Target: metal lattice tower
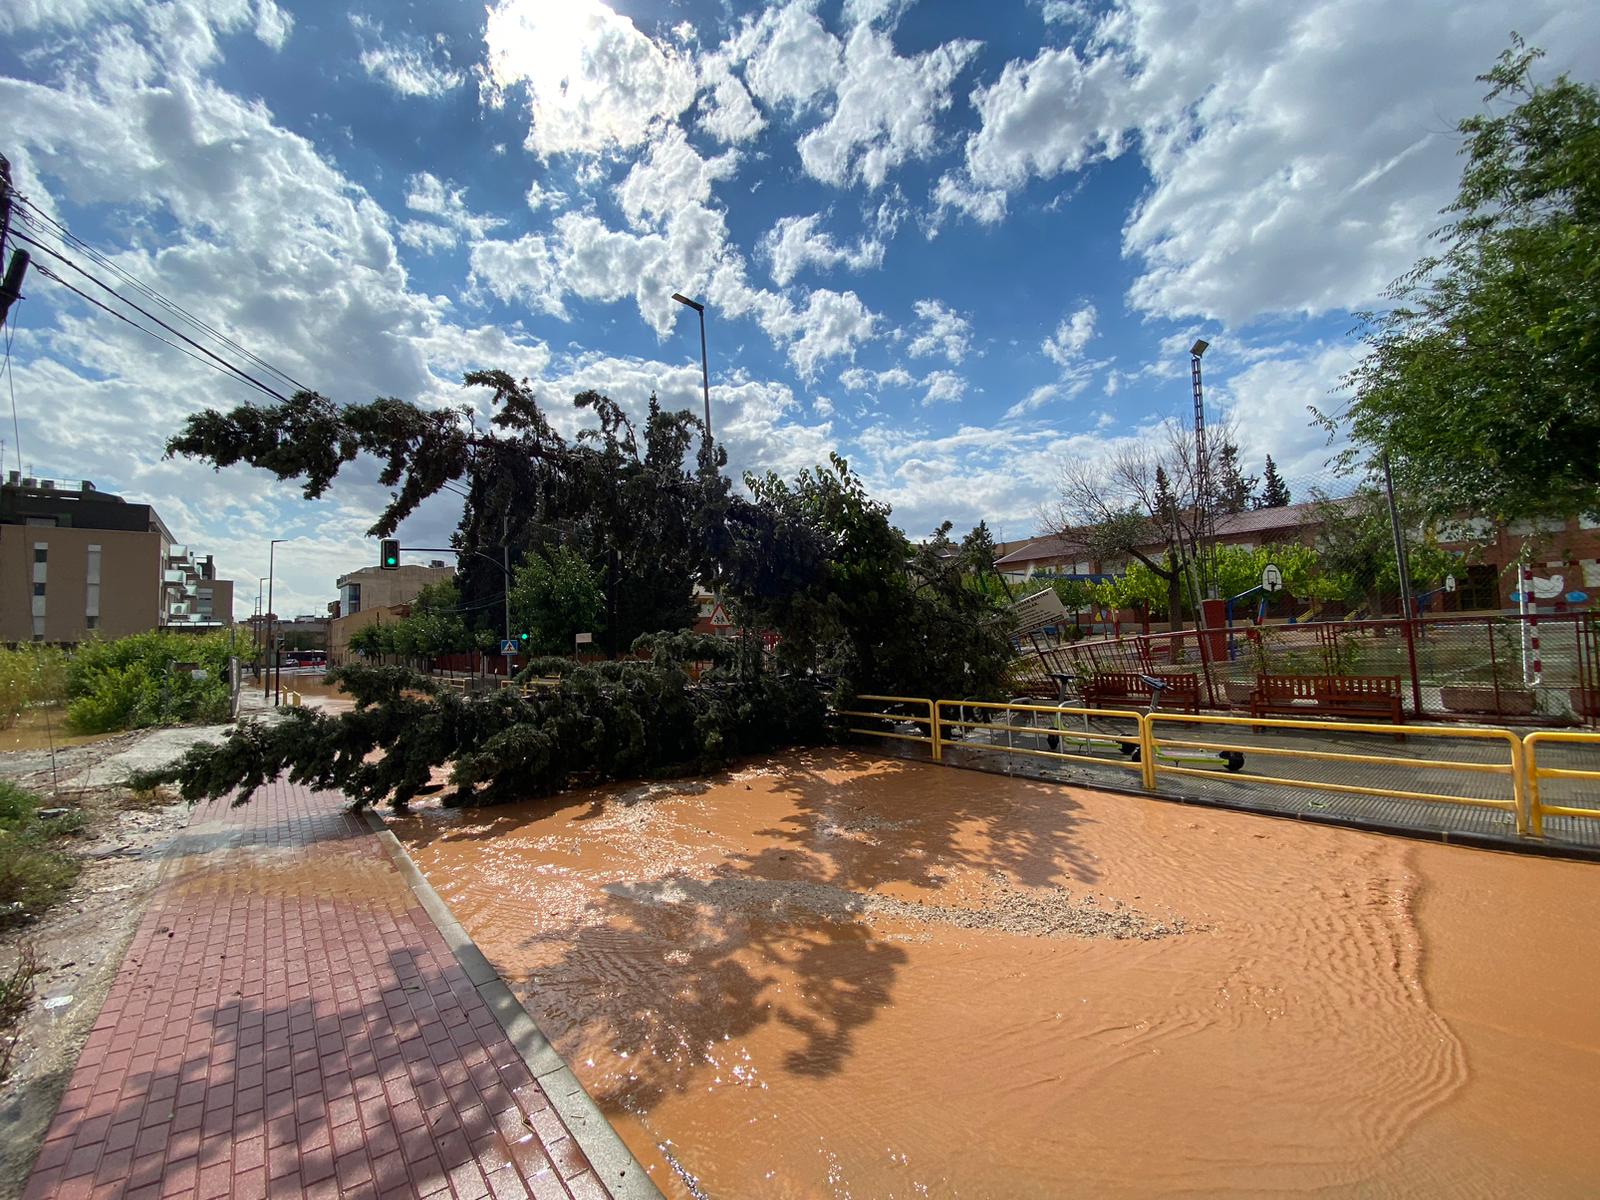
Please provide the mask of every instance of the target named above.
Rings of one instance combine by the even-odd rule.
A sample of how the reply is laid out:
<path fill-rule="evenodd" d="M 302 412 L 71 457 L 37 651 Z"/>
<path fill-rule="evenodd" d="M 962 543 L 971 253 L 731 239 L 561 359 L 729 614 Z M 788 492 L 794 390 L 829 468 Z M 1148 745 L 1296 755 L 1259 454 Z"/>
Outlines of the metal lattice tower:
<path fill-rule="evenodd" d="M 1201 572 L 1200 587 L 1203 596 L 1208 594 L 1206 572 L 1204 557 L 1214 540 L 1214 524 L 1212 498 L 1209 485 L 1209 463 L 1207 450 L 1202 378 L 1201 358 L 1210 344 L 1199 338 L 1191 349 L 1191 368 L 1194 410 L 1196 517 L 1197 549 L 1202 560 L 1196 567 Z"/>

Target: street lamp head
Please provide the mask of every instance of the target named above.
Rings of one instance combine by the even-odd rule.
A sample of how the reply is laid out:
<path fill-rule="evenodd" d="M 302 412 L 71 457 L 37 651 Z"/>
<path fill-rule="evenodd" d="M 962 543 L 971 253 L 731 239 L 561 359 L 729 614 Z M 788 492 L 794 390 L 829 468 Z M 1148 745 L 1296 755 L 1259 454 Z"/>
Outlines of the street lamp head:
<path fill-rule="evenodd" d="M 698 312 L 704 312 L 704 305 L 679 293 L 675 293 L 671 296 L 673 300 L 691 308 Z"/>
<path fill-rule="evenodd" d="M 1197 339 L 1191 349 L 1191 355 L 1196 358 L 1200 358 L 1206 351 L 1209 347 L 1209 342 L 1203 339 Z"/>

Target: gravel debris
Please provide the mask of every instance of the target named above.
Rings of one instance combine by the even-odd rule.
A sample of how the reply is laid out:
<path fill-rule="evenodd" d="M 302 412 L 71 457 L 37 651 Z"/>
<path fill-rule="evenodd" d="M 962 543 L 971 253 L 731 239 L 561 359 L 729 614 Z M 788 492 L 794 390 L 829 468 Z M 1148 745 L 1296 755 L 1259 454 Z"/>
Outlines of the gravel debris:
<path fill-rule="evenodd" d="M 617 898 L 650 905 L 685 905 L 787 923 L 814 921 L 929 924 L 1031 937 L 1153 940 L 1189 932 L 1182 918 L 1159 919 L 1115 900 L 1103 904 L 1091 894 L 1078 899 L 1065 887 L 1026 887 L 992 875 L 979 895 L 979 907 L 930 904 L 804 880 L 771 880 L 733 876 L 699 879 L 676 873 L 660 881 L 606 884 L 603 891 Z"/>

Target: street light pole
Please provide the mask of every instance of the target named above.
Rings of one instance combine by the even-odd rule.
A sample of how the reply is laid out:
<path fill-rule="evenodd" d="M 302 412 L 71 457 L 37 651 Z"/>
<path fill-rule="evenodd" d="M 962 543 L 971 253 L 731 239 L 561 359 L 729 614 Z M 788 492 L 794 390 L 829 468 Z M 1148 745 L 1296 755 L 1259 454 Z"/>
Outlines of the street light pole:
<path fill-rule="evenodd" d="M 273 593 L 275 569 L 275 545 L 290 539 L 273 539 L 269 545 L 269 575 L 267 579 L 267 610 L 264 621 L 266 632 L 266 660 L 263 678 L 263 701 L 265 702 L 270 692 L 271 680 L 272 653 L 273 601 Z"/>
<path fill-rule="evenodd" d="M 699 316 L 702 359 L 702 374 L 706 438 L 709 442 L 712 435 L 711 414 L 709 399 L 709 380 L 706 341 L 704 305 L 679 293 L 674 293 L 672 299 L 696 311 Z"/>

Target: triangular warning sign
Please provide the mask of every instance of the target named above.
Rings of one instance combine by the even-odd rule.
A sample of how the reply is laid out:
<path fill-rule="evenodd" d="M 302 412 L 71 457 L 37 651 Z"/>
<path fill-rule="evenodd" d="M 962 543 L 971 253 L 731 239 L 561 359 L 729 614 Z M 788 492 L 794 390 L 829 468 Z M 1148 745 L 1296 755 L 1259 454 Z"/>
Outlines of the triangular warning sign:
<path fill-rule="evenodd" d="M 733 623 L 729 618 L 721 603 L 716 603 L 713 608 L 710 619 L 711 627 L 731 627 Z"/>

